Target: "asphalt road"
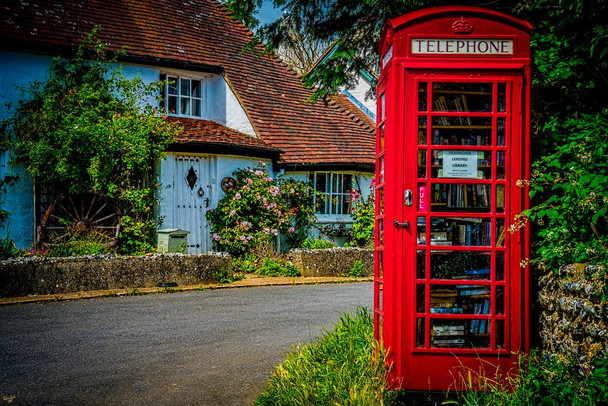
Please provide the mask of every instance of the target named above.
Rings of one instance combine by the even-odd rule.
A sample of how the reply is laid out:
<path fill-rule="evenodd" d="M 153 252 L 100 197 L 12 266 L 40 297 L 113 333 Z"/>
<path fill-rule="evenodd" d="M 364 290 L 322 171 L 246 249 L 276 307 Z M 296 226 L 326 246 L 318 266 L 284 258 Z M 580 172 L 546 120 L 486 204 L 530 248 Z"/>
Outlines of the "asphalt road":
<path fill-rule="evenodd" d="M 354 313 L 358 305 L 372 306 L 372 283 L 355 283 L 336 285 L 263 287 L 101 299 L 84 301 L 4 306 L 0 307 L 0 404 L 29 405 L 99 404 L 104 405 L 248 405 L 261 393 L 271 373 L 295 344 L 312 342 L 326 328 L 330 329 L 344 312 Z"/>

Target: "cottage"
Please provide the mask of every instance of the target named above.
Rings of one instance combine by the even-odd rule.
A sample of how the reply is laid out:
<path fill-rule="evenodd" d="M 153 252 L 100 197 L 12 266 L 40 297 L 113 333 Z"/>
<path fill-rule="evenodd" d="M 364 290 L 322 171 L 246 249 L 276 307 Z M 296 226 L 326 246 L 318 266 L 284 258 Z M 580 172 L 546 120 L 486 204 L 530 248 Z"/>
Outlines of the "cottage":
<path fill-rule="evenodd" d="M 163 227 L 189 230 L 189 253 L 205 252 L 212 250 L 204 208 L 214 207 L 222 196 L 222 183 L 238 168 L 255 166 L 260 161 L 267 163 L 271 176 L 288 176 L 312 181 L 316 189 L 339 203 L 327 202 L 317 215 L 324 226 L 349 222 L 347 197 L 353 184 L 367 196 L 374 166 L 374 143 L 373 122 L 343 94 L 328 102 L 306 102 L 312 92 L 302 86 L 297 75 L 274 55 L 259 56 L 261 45 L 256 46 L 255 52 L 241 52 L 253 35 L 246 27 L 231 18 L 224 6 L 213 0 L 174 1 L 170 0 L 142 1 L 131 0 L 83 1 L 77 0 L 57 1 L 33 0 L 26 2 L 9 2 L 2 5 L 0 38 L 0 119 L 10 116 L 11 110 L 3 103 L 17 101 L 21 95 L 14 85 L 22 86 L 34 80 L 43 80 L 54 56 L 68 53 L 98 24 L 101 28 L 99 38 L 111 51 L 126 46 L 126 55 L 121 59 L 127 76 L 139 75 L 147 82 L 168 78 L 173 84 L 164 89 L 163 107 L 168 111 L 171 120 L 179 120 L 186 129 L 159 165 L 162 190 L 158 214 L 164 217 Z M 10 235 L 22 249 L 30 246 L 35 239 L 36 227 L 50 199 L 35 188 L 21 168 L 11 168 L 5 151 L 0 158 L 0 177 L 18 173 L 19 179 L 2 194 L 3 208 L 10 213 Z"/>

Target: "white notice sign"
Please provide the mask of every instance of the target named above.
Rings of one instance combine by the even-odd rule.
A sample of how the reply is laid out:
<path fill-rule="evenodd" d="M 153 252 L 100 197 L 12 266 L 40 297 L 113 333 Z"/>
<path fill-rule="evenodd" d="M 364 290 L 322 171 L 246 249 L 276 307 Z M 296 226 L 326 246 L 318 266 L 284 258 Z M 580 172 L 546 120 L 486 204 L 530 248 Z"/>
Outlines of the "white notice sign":
<path fill-rule="evenodd" d="M 477 151 L 447 150 L 443 152 L 443 177 L 450 178 L 478 178 L 478 167 L 477 163 L 478 155 Z"/>

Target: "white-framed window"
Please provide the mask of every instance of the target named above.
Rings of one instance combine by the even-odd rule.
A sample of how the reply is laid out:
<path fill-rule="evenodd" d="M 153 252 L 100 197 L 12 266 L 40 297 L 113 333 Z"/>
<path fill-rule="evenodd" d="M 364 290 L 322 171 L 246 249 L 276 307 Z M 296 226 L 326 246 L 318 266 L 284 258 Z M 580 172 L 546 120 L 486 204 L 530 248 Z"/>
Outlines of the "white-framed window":
<path fill-rule="evenodd" d="M 351 196 L 351 192 L 353 185 L 353 174 L 329 172 L 314 172 L 309 175 L 309 179 L 316 193 L 314 197 L 314 201 L 317 214 L 334 215 L 349 215 Z"/>
<path fill-rule="evenodd" d="M 194 117 L 202 117 L 202 107 L 203 101 L 202 97 L 203 91 L 203 80 L 175 75 L 165 74 L 161 74 L 161 81 L 166 82 L 163 91 L 163 100 L 164 106 L 168 114 L 173 116 Z"/>

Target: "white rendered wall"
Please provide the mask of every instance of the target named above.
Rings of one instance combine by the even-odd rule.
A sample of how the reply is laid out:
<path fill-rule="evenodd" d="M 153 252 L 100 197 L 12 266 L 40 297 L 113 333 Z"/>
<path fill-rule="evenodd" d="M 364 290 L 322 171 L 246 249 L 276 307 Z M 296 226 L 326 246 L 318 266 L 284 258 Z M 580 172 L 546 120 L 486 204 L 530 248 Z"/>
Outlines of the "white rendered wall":
<path fill-rule="evenodd" d="M 219 123 L 233 129 L 255 137 L 256 134 L 250 121 L 239 101 L 234 93 L 222 75 L 218 75 L 205 82 L 206 88 L 205 109 L 204 114 L 208 115 L 208 119 Z"/>

